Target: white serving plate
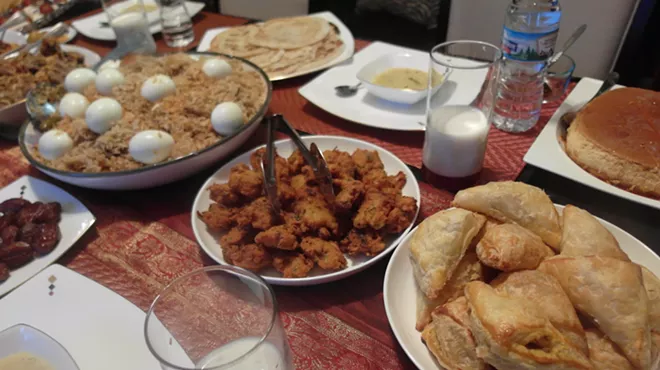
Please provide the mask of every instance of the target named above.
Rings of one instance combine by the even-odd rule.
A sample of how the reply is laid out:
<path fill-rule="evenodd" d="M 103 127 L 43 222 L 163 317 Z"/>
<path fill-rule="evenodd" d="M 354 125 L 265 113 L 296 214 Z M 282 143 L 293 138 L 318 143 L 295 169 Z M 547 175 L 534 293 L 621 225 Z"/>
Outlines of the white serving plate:
<path fill-rule="evenodd" d="M 9 279 L 4 282 L 0 283 L 0 297 L 9 292 L 35 275 L 40 271 L 54 262 L 76 243 L 95 222 L 95 217 L 81 202 L 68 193 L 56 186 L 41 180 L 28 176 L 23 176 L 0 190 L 0 202 L 12 198 L 22 197 L 28 201 L 59 202 L 62 208 L 61 220 L 59 224 L 61 238 L 54 250 L 48 254 L 37 257 L 26 265 L 11 271 Z"/>
<path fill-rule="evenodd" d="M 28 325 L 22 324 L 18 324 L 0 332 L 0 358 L 23 352 L 27 352 L 44 360 L 56 370 L 79 370 L 77 365 L 68 352 L 60 343 L 41 331 Z"/>
<path fill-rule="evenodd" d="M 350 58 L 353 54 L 355 47 L 355 42 L 352 33 L 344 23 L 331 12 L 326 11 L 308 15 L 310 16 L 324 19 L 338 27 L 339 33 L 339 37 L 344 44 L 344 51 L 333 60 L 321 66 L 316 67 L 312 69 L 299 71 L 289 75 L 281 76 L 271 79 L 272 81 L 276 81 L 288 79 L 316 72 L 333 66 L 343 62 Z M 222 27 L 220 28 L 210 29 L 205 32 L 197 48 L 198 52 L 210 51 L 211 42 L 216 35 L 229 29 L 231 27 Z"/>
<path fill-rule="evenodd" d="M 398 341 L 408 356 L 417 367 L 422 370 L 435 370 L 443 368 L 435 360 L 422 341 L 420 332 L 415 329 L 417 292 L 413 275 L 411 263 L 409 257 L 409 244 L 415 228 L 402 242 L 400 246 L 393 254 L 386 271 L 384 282 L 384 303 L 390 325 Z M 633 262 L 643 265 L 660 277 L 660 258 L 649 248 L 633 236 L 616 226 L 599 218 L 597 219 L 614 235 L 621 247 L 628 255 Z M 565 206 L 555 205 L 560 215 Z"/>
<path fill-rule="evenodd" d="M 58 342 L 66 349 L 77 364 L 80 370 L 115 370 L 120 369 L 161 370 L 160 364 L 151 354 L 146 344 L 143 331 L 146 314 L 137 307 L 112 291 L 85 277 L 60 265 L 52 265 L 10 294 L 0 300 L 0 331 L 18 324 L 26 324 L 38 329 Z M 175 340 L 173 346 L 183 360 L 188 358 Z"/>
<path fill-rule="evenodd" d="M 429 53 L 421 51 L 397 46 L 381 42 L 374 42 L 359 52 L 355 54 L 351 61 L 335 67 L 323 73 L 299 89 L 299 93 L 309 101 L 320 108 L 346 120 L 372 127 L 391 130 L 410 131 L 423 131 L 426 120 L 426 99 L 411 105 L 394 103 L 377 97 L 371 94 L 365 89 L 359 89 L 356 95 L 349 97 L 341 97 L 336 94 L 334 87 L 341 85 L 354 85 L 359 82 L 356 75 L 363 66 L 384 55 L 395 53 L 407 53 L 414 57 L 420 65 L 426 65 L 427 70 L 430 59 Z M 472 71 L 453 70 L 447 77 L 438 91 L 433 97 L 432 102 L 433 106 L 469 104 L 476 98 L 480 90 L 483 79 Z"/>
<path fill-rule="evenodd" d="M 80 33 L 89 38 L 108 41 L 116 40 L 115 34 L 111 27 L 101 27 L 101 22 L 107 22 L 108 18 L 105 12 L 101 12 L 85 18 L 74 21 L 71 25 Z M 160 22 L 160 14 L 158 9 L 147 13 L 147 19 L 149 23 L 149 28 L 152 34 L 156 34 L 162 30 L 162 26 Z M 201 11 L 206 4 L 202 2 L 186 1 L 185 6 L 191 18 Z M 135 3 L 127 1 L 124 3 L 116 5 L 120 8 L 131 6 Z M 156 0 L 144 0 L 144 5 L 157 5 Z"/>
<path fill-rule="evenodd" d="M 526 163 L 572 180 L 582 184 L 618 197 L 655 208 L 660 210 L 660 200 L 642 196 L 622 189 L 608 183 L 594 176 L 575 163 L 565 152 L 559 140 L 564 131 L 559 122 L 560 117 L 566 112 L 578 110 L 591 99 L 602 85 L 602 81 L 583 77 L 577 85 L 557 110 L 530 148 L 523 159 Z"/>
<path fill-rule="evenodd" d="M 217 183 L 227 183 L 231 168 L 238 164 L 248 164 L 251 153 L 264 146 L 261 146 L 243 154 L 226 164 L 206 181 L 196 196 L 191 213 L 191 222 L 196 239 L 204 251 L 219 264 L 226 264 L 218 241 L 221 233 L 209 232 L 206 226 L 197 215 L 197 212 L 206 211 L 212 202 L 207 190 L 210 185 Z M 333 272 L 325 272 L 317 267 L 310 272 L 310 276 L 303 278 L 284 278 L 273 268 L 262 271 L 260 274 L 269 284 L 299 286 L 321 284 L 341 279 L 359 272 L 374 264 L 393 250 L 410 230 L 417 215 L 409 227 L 399 235 L 390 236 L 384 251 L 374 257 L 360 256 L 346 256 L 348 264 L 345 269 Z M 357 149 L 374 150 L 378 152 L 387 173 L 393 175 L 401 171 L 407 176 L 407 182 L 402 190 L 402 194 L 416 198 L 419 210 L 421 197 L 418 183 L 409 168 L 397 157 L 390 152 L 375 145 L 360 140 L 336 136 L 308 136 L 301 138 L 308 147 L 311 143 L 316 143 L 320 151 L 337 149 L 351 153 Z M 280 156 L 288 158 L 296 148 L 294 143 L 289 139 L 275 141 L 275 148 Z"/>

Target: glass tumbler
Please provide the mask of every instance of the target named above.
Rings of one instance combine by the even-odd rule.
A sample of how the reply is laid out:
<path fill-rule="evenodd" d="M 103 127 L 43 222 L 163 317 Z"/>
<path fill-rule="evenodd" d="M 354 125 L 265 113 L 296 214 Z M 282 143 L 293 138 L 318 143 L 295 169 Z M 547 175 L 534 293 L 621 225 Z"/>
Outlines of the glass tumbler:
<path fill-rule="evenodd" d="M 160 362 L 163 370 L 233 369 L 268 370 L 292 370 L 290 351 L 278 313 L 277 304 L 272 288 L 262 279 L 249 271 L 233 266 L 211 266 L 190 273 L 174 280 L 156 297 L 147 314 L 144 329 L 147 345 L 151 352 Z"/>
<path fill-rule="evenodd" d="M 150 54 L 156 52 L 156 44 L 149 28 L 149 23 L 143 0 L 101 0 L 105 12 L 108 18 L 109 25 L 111 26 L 116 36 L 117 44 L 117 49 L 128 50 L 137 53 Z"/>
<path fill-rule="evenodd" d="M 545 72 L 543 102 L 544 104 L 556 101 L 562 97 L 566 91 L 571 79 L 576 66 L 575 61 L 564 53 L 555 63 L 547 67 Z"/>
<path fill-rule="evenodd" d="M 429 79 L 427 102 L 427 120 L 423 150 L 423 173 L 426 181 L 437 187 L 455 191 L 474 185 L 479 178 L 483 164 L 493 108 L 496 96 L 497 82 L 502 56 L 501 50 L 494 45 L 478 41 L 452 41 L 435 46 L 430 53 Z M 439 94 L 432 96 L 433 81 L 438 75 L 442 76 L 444 86 L 440 88 L 451 92 L 453 100 L 461 103 L 447 105 Z"/>
<path fill-rule="evenodd" d="M 160 15 L 163 37 L 167 45 L 174 48 L 182 48 L 188 45 L 194 41 L 195 37 L 192 25 L 192 20 L 185 6 L 185 0 L 160 0 Z"/>

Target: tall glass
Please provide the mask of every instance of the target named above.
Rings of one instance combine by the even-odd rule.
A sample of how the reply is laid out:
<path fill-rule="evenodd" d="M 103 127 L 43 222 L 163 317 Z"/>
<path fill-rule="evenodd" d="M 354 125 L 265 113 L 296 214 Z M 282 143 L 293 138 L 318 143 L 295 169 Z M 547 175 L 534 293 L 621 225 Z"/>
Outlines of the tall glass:
<path fill-rule="evenodd" d="M 109 25 L 111 26 L 116 36 L 117 44 L 117 49 L 128 50 L 138 53 L 150 54 L 156 52 L 156 44 L 149 28 L 149 23 L 143 0 L 101 0 L 105 12 L 108 18 Z"/>
<path fill-rule="evenodd" d="M 458 104 L 446 105 L 439 93 L 435 98 L 431 94 L 432 87 L 429 82 L 427 102 L 427 121 L 423 151 L 423 173 L 426 181 L 438 187 L 452 191 L 456 191 L 474 185 L 479 178 L 485 155 L 486 145 L 496 93 L 497 82 L 502 54 L 501 50 L 492 44 L 476 41 L 452 41 L 435 46 L 430 53 L 429 81 L 432 75 L 439 74 L 446 80 L 451 76 L 451 81 L 447 81 L 441 89 L 453 89 L 452 100 L 462 102 Z"/>
<path fill-rule="evenodd" d="M 265 281 L 249 271 L 233 266 L 213 266 L 198 270 L 178 278 L 168 285 L 153 302 L 147 314 L 144 330 L 148 348 L 159 361 L 163 370 L 193 370 L 204 369 L 213 370 L 238 369 L 261 370 L 287 370 L 292 368 L 290 351 L 278 313 L 277 304 L 273 291 Z"/>
<path fill-rule="evenodd" d="M 185 6 L 185 0 L 160 0 L 160 14 L 163 38 L 169 47 L 180 48 L 187 46 L 194 41 L 195 37 L 193 30 L 191 18 Z"/>

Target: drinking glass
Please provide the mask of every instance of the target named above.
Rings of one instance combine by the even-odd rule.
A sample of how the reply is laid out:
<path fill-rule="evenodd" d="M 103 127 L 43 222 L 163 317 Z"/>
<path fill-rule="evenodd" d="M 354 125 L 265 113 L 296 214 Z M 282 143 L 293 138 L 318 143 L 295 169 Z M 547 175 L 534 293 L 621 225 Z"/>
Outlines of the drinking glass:
<path fill-rule="evenodd" d="M 292 369 L 290 350 L 278 313 L 277 303 L 271 287 L 262 279 L 249 271 L 233 266 L 212 266 L 195 271 L 174 280 L 156 297 L 147 314 L 144 329 L 147 345 L 151 352 L 160 362 L 164 370 L 217 370 L 233 369 L 268 370 L 272 369 L 285 370 Z"/>
<path fill-rule="evenodd" d="M 126 50 L 138 53 L 150 54 L 156 52 L 156 44 L 149 28 L 149 23 L 143 0 L 101 0 L 105 12 L 108 18 L 108 23 L 112 28 L 116 36 L 117 44 L 117 49 Z"/>
<path fill-rule="evenodd" d="M 192 26 L 192 20 L 185 6 L 185 0 L 160 0 L 160 14 L 163 38 L 169 47 L 177 48 L 181 48 L 190 44 L 195 38 Z"/>
<path fill-rule="evenodd" d="M 495 97 L 502 53 L 500 49 L 494 45 L 478 41 L 451 41 L 434 46 L 430 53 L 429 79 L 427 102 L 427 120 L 423 152 L 423 173 L 426 181 L 438 187 L 453 191 L 474 185 L 479 178 L 483 164 Z M 444 81 L 440 91 L 445 90 L 451 93 L 453 101 L 461 101 L 455 104 L 446 104 L 446 93 L 432 96 L 432 75 L 441 75 Z"/>
<path fill-rule="evenodd" d="M 564 94 L 570 82 L 576 66 L 575 61 L 570 56 L 563 54 L 555 63 L 547 67 L 544 79 L 544 86 L 543 103 L 549 103 L 561 98 Z"/>

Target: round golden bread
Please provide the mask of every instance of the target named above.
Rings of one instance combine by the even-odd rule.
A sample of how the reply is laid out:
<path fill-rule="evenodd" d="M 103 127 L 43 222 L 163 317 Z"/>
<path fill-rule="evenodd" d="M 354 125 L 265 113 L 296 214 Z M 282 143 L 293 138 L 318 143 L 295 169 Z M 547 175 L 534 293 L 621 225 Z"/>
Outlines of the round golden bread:
<path fill-rule="evenodd" d="M 610 183 L 632 192 L 660 199 L 660 93 L 636 88 L 622 88 L 610 91 L 595 99 L 579 112 L 567 132 L 566 150 L 570 158 L 590 173 Z"/>

